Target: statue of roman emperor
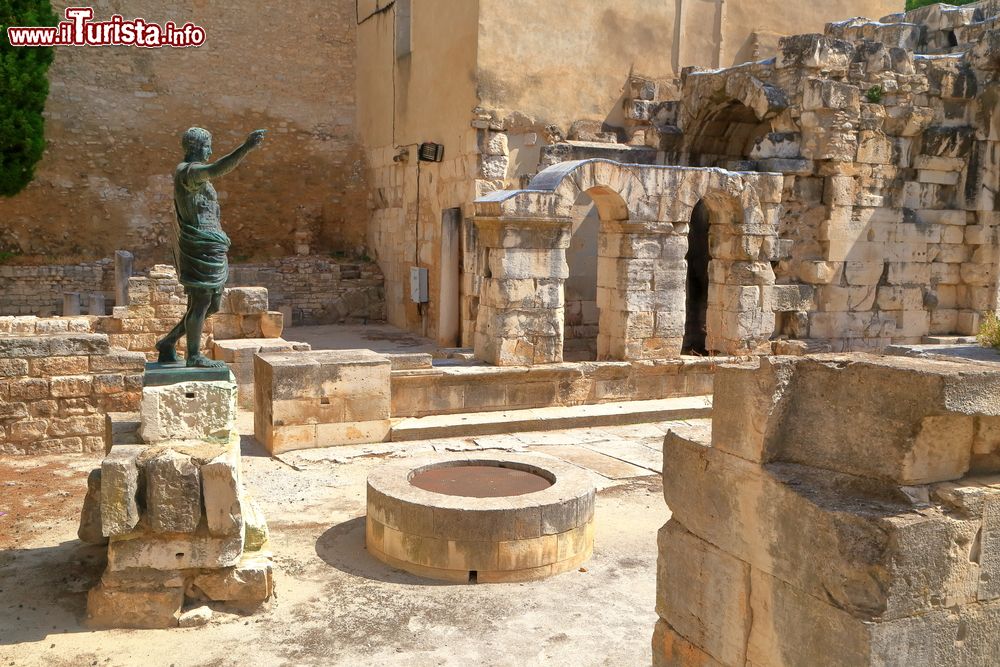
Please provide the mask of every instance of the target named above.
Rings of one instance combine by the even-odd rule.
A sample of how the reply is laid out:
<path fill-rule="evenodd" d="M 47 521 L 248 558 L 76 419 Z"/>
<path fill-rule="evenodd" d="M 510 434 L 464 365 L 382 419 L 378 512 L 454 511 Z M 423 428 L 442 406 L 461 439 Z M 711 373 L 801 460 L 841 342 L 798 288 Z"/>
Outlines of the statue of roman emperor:
<path fill-rule="evenodd" d="M 177 166 L 174 173 L 174 199 L 176 218 L 174 257 L 180 281 L 187 295 L 187 308 L 182 320 L 156 345 L 159 363 L 177 362 L 176 345 L 181 336 L 186 336 L 186 367 L 225 367 L 225 362 L 208 359 L 200 350 L 201 336 L 206 319 L 219 310 L 223 290 L 228 278 L 227 252 L 232 242 L 221 227 L 218 197 L 211 180 L 229 173 L 237 167 L 249 153 L 261 145 L 266 131 L 258 130 L 251 133 L 242 145 L 214 163 L 208 163 L 212 150 L 212 134 L 201 128 L 191 128 L 184 133 L 181 141 L 185 159 Z"/>

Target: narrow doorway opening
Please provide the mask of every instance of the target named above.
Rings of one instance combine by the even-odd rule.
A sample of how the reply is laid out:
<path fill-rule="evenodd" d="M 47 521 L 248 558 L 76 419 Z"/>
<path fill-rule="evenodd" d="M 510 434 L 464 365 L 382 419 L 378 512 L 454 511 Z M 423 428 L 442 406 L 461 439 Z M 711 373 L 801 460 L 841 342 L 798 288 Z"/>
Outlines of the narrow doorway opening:
<path fill-rule="evenodd" d="M 599 312 L 597 306 L 597 271 L 598 237 L 601 223 L 598 211 L 589 195 L 581 193 L 575 203 L 570 245 L 565 252 L 570 275 L 564 284 L 565 312 L 563 358 L 567 361 L 593 361 L 597 359 L 597 342 L 599 326 Z"/>
<path fill-rule="evenodd" d="M 709 249 L 709 211 L 701 200 L 693 208 L 688 234 L 688 250 L 685 258 L 687 263 L 685 332 L 682 347 L 682 354 L 695 355 L 707 355 L 706 343 L 710 254 Z"/>

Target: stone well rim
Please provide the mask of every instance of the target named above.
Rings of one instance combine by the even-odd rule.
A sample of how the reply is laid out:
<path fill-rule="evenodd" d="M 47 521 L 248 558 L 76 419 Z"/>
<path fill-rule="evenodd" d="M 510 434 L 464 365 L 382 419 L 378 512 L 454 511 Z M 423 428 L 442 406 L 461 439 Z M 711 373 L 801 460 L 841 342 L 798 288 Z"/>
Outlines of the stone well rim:
<path fill-rule="evenodd" d="M 434 455 L 386 464 L 369 473 L 368 486 L 377 493 L 410 504 L 419 506 L 472 511 L 491 511 L 525 509 L 563 503 L 594 493 L 594 486 L 586 472 L 576 466 L 543 454 L 521 454 L 482 452 Z M 490 465 L 520 470 L 541 476 L 551 482 L 551 486 L 541 490 L 519 495 L 481 498 L 443 494 L 419 488 L 410 483 L 410 479 L 417 473 L 436 467 L 452 467 L 461 465 Z"/>

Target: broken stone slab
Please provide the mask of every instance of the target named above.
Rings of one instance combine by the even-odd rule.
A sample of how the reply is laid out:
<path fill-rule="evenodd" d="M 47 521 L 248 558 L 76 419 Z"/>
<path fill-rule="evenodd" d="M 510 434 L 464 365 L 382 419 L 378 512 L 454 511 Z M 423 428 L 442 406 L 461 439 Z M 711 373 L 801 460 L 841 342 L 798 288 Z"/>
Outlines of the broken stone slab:
<path fill-rule="evenodd" d="M 661 619 L 689 641 L 727 665 L 743 665 L 746 661 L 746 646 L 750 624 L 746 622 L 746 607 L 750 592 L 750 565 L 696 537 L 673 519 L 660 528 L 658 541 L 660 556 L 658 560 L 656 609 Z"/>
<path fill-rule="evenodd" d="M 263 513 L 256 499 L 246 493 L 241 504 L 244 518 L 245 542 L 244 550 L 248 552 L 258 551 L 264 548 L 269 540 L 269 530 Z"/>
<path fill-rule="evenodd" d="M 958 479 L 964 476 L 971 465 L 975 419 L 1000 414 L 1000 372 L 980 365 L 925 359 L 863 355 L 821 354 L 801 357 L 768 360 L 745 366 L 720 368 L 715 380 L 717 393 L 713 446 L 754 462 L 783 461 L 882 480 L 893 485 L 908 486 Z"/>
<path fill-rule="evenodd" d="M 146 506 L 148 526 L 152 531 L 162 533 L 176 533 L 193 532 L 199 524 L 202 516 L 201 489 L 201 475 L 198 467 L 189 456 L 167 449 L 146 462 Z"/>
<path fill-rule="evenodd" d="M 245 557 L 240 564 L 234 567 L 201 573 L 195 577 L 193 584 L 207 599 L 215 601 L 255 602 L 265 602 L 271 595 L 273 591 L 272 566 L 269 558 L 262 556 Z"/>
<path fill-rule="evenodd" d="M 225 303 L 229 312 L 241 315 L 252 315 L 265 313 L 268 309 L 268 290 L 263 287 L 240 287 L 226 289 Z"/>
<path fill-rule="evenodd" d="M 197 568 L 215 568 L 228 567 L 238 564 L 243 551 L 244 539 L 242 531 L 227 537 L 213 537 L 203 527 L 194 533 L 174 533 L 170 534 L 154 533 L 145 529 L 113 537 L 109 543 L 108 556 L 108 570 L 119 571 L 129 568 L 150 568 L 158 570 L 175 570 Z"/>
<path fill-rule="evenodd" d="M 202 440 L 227 441 L 235 430 L 235 422 L 237 410 L 237 386 L 230 376 L 230 381 L 182 382 L 161 386 L 147 386 L 143 388 L 140 410 L 140 434 L 144 442 L 152 444 L 175 440 Z"/>
<path fill-rule="evenodd" d="M 211 620 L 213 613 L 212 609 L 207 606 L 201 606 L 185 612 L 178 618 L 178 627 L 185 628 L 202 626 L 206 624 Z"/>
<path fill-rule="evenodd" d="M 201 466 L 201 480 L 208 534 L 219 537 L 234 535 L 243 532 L 244 510 L 241 501 L 241 471 L 239 442 L 236 438 L 232 445 L 225 451 Z"/>
<path fill-rule="evenodd" d="M 87 543 L 97 545 L 104 545 L 108 544 L 108 538 L 103 534 L 101 518 L 101 468 L 96 468 L 89 473 L 87 482 L 88 488 L 81 512 L 80 524 L 77 533 L 80 540 Z"/>
<path fill-rule="evenodd" d="M 101 469 L 101 525 L 103 536 L 108 537 L 130 533 L 140 520 L 140 508 L 138 502 L 141 481 L 139 467 L 136 462 L 146 448 L 143 446 L 121 445 L 112 449 L 102 462 Z"/>
<path fill-rule="evenodd" d="M 177 626 L 184 598 L 184 588 L 170 588 L 159 590 L 143 590 L 120 588 L 109 588 L 100 584 L 89 591 L 87 602 L 87 625 L 93 628 L 128 628 L 145 629 L 168 628 Z"/>
<path fill-rule="evenodd" d="M 664 496 L 674 520 L 699 539 L 811 595 L 834 602 L 848 614 L 861 619 L 891 619 L 977 601 L 981 566 L 975 558 L 940 558 L 940 554 L 969 552 L 983 523 L 981 517 L 960 515 L 950 508 L 916 503 L 900 488 L 891 489 L 874 480 L 791 464 L 758 465 L 712 447 L 703 438 L 699 443 L 668 432 L 664 445 Z M 1000 498 L 1000 487 L 992 492 Z"/>

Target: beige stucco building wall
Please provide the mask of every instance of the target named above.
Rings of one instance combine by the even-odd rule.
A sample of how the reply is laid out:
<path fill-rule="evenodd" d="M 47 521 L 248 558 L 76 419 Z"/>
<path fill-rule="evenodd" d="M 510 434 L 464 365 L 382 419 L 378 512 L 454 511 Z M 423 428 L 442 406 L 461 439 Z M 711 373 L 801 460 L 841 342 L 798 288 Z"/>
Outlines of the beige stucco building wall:
<path fill-rule="evenodd" d="M 371 220 L 367 235 L 370 251 L 385 273 L 387 316 L 390 322 L 439 338 L 443 344 L 457 344 L 458 322 L 457 261 L 450 251 L 459 240 L 454 233 L 442 238 L 442 214 L 447 209 L 469 207 L 475 197 L 475 182 L 479 168 L 475 129 L 470 126 L 471 113 L 477 102 L 475 83 L 478 1 L 420 0 L 412 5 L 409 52 L 397 45 L 397 16 L 404 13 L 397 3 L 359 2 L 358 51 L 358 122 L 371 172 Z M 429 268 L 429 303 L 419 305 L 410 300 L 410 267 Z M 444 145 L 443 162 L 418 162 L 417 146 L 425 141 Z M 444 283 L 453 285 L 447 299 L 441 298 L 442 240 L 452 268 Z"/>
<path fill-rule="evenodd" d="M 232 258 L 294 254 L 297 246 L 308 246 L 312 252 L 356 251 L 363 246 L 367 220 L 366 173 L 355 122 L 355 0 L 218 3 L 195 0 L 140 0 L 95 4 L 95 20 L 106 20 L 115 12 L 157 23 L 190 21 L 206 29 L 206 42 L 198 48 L 58 47 L 49 75 L 51 90 L 46 107 L 48 147 L 31 184 L 18 196 L 0 199 L 0 248 L 57 261 L 61 258 L 98 259 L 118 249 L 132 250 L 144 265 L 169 258 L 167 235 L 173 215 L 171 173 L 181 158 L 179 135 L 194 124 L 213 131 L 216 158 L 236 147 L 253 128 L 269 129 L 264 149 L 253 154 L 242 168 L 217 182 L 223 210 L 223 224 L 233 239 Z M 81 4 L 58 0 L 52 5 L 60 17 L 67 5 Z"/>
<path fill-rule="evenodd" d="M 467 297 L 478 292 L 476 241 L 471 223 L 472 203 L 478 193 L 517 185 L 520 177 L 536 173 L 540 148 L 551 138 L 544 129 L 551 124 L 565 134 L 575 120 L 592 120 L 620 126 L 626 84 L 630 73 L 670 81 L 685 65 L 722 66 L 769 55 L 778 35 L 822 31 L 826 22 L 858 15 L 880 17 L 902 9 L 902 0 L 834 0 L 823 4 L 791 3 L 781 0 L 545 0 L 409 0 L 358 0 L 358 116 L 371 174 L 369 247 L 386 276 L 387 317 L 391 323 L 428 335 L 442 344 L 471 344 L 475 302 Z M 418 306 L 409 299 L 410 267 L 428 268 L 429 303 Z M 417 163 L 414 144 L 428 140 L 445 145 L 443 163 Z M 398 29 L 409 24 L 410 54 L 396 57 Z M 460 243 L 464 271 L 457 282 L 452 275 L 455 243 Z M 460 208 L 461 239 L 456 242 L 447 209 Z M 455 329 L 453 312 L 460 307 L 461 335 Z M 401 151 L 408 155 L 407 161 L 392 161 Z"/>

